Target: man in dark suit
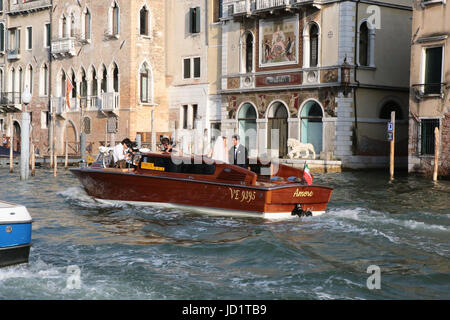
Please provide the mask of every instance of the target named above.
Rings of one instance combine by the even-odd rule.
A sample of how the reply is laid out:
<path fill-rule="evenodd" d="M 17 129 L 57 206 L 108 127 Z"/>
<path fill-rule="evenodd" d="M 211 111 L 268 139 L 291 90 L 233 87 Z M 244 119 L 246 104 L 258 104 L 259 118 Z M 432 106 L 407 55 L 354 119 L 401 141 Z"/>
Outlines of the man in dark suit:
<path fill-rule="evenodd" d="M 228 158 L 230 163 L 248 169 L 248 163 L 249 165 L 248 156 L 248 151 L 246 147 L 241 144 L 240 143 L 240 139 L 239 135 L 236 134 L 232 136 L 233 147 L 230 148 L 229 152 L 229 156 Z"/>

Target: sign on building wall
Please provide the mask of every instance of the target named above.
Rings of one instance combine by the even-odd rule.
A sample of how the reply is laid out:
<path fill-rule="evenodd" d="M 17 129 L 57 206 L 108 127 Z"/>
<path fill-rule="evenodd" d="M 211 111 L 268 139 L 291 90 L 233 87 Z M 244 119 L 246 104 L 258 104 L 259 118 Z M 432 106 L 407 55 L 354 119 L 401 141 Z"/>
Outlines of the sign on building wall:
<path fill-rule="evenodd" d="M 260 67 L 264 67 L 284 65 L 294 64 L 298 64 L 298 17 L 297 15 L 293 17 L 273 20 L 260 20 L 259 31 L 260 36 L 259 39 L 259 63 Z"/>

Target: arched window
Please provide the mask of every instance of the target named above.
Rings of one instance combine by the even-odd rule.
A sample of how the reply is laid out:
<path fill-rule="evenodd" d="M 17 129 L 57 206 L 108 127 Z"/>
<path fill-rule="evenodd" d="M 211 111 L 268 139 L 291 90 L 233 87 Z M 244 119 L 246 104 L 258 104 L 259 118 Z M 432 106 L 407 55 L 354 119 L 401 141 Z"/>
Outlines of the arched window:
<path fill-rule="evenodd" d="M 96 71 L 94 67 L 92 67 L 91 72 L 91 94 L 94 98 L 95 97 L 98 95 L 98 84 Z"/>
<path fill-rule="evenodd" d="M 368 22 L 365 22 L 361 24 L 359 32 L 359 64 L 362 66 L 368 66 L 369 64 L 369 29 L 367 23 Z"/>
<path fill-rule="evenodd" d="M 278 156 L 281 157 L 285 156 L 287 154 L 288 124 L 287 120 L 288 118 L 288 112 L 285 106 L 280 102 L 274 102 L 270 107 L 268 111 L 267 141 L 267 148 L 271 150 L 273 146 L 275 150 L 278 149 Z"/>
<path fill-rule="evenodd" d="M 21 67 L 19 67 L 18 70 L 18 87 L 17 85 L 18 90 L 18 94 L 21 95 L 23 91 L 23 72 Z"/>
<path fill-rule="evenodd" d="M 67 22 L 67 18 L 63 14 L 61 21 L 61 25 L 60 30 L 61 34 L 60 34 L 62 38 L 68 37 L 69 36 Z"/>
<path fill-rule="evenodd" d="M 322 123 L 323 114 L 321 106 L 317 102 L 313 101 L 308 101 L 303 107 L 300 114 L 301 120 L 301 143 L 311 143 L 314 147 L 315 153 L 318 154 L 322 151 L 323 131 L 323 121 Z"/>
<path fill-rule="evenodd" d="M 72 88 L 71 96 L 72 98 L 76 98 L 77 96 L 76 79 L 75 73 L 72 69 L 71 83 L 72 83 L 73 90 Z"/>
<path fill-rule="evenodd" d="M 109 24 L 110 30 L 112 35 L 119 35 L 119 27 L 120 23 L 119 19 L 120 17 L 120 13 L 119 8 L 116 2 L 114 1 L 111 6 L 109 12 Z"/>
<path fill-rule="evenodd" d="M 71 22 L 70 29 L 70 37 L 75 37 L 75 17 L 73 13 L 72 13 L 70 17 L 71 21 L 70 24 Z"/>
<path fill-rule="evenodd" d="M 49 91 L 49 72 L 47 64 L 43 64 L 41 67 L 40 74 L 40 95 L 43 96 L 47 96 Z"/>
<path fill-rule="evenodd" d="M 245 103 L 240 109 L 238 115 L 238 121 L 239 133 L 241 142 L 248 150 L 255 149 L 257 140 L 256 137 L 256 125 L 257 113 L 255 107 L 249 103 Z"/>
<path fill-rule="evenodd" d="M 119 70 L 116 64 L 114 64 L 113 71 L 113 88 L 114 92 L 119 92 Z"/>
<path fill-rule="evenodd" d="M 66 95 L 66 88 L 67 90 L 66 83 L 66 75 L 64 71 L 62 71 L 60 81 L 60 96 L 63 97 Z"/>
<path fill-rule="evenodd" d="M 87 89 L 88 88 L 87 83 L 87 79 L 86 74 L 84 70 L 85 69 L 82 69 L 81 74 L 81 79 L 80 92 L 80 96 L 82 97 L 86 97 L 88 96 Z"/>
<path fill-rule="evenodd" d="M 314 23 L 313 23 L 310 28 L 310 67 L 316 67 L 318 66 L 319 46 L 319 30 L 318 26 Z"/>
<path fill-rule="evenodd" d="M 140 35 L 143 35 L 148 36 L 149 34 L 149 12 L 145 6 L 141 8 L 140 13 Z"/>
<path fill-rule="evenodd" d="M 28 89 L 31 94 L 33 93 L 33 69 L 31 65 L 29 65 L 26 70 L 26 81 L 25 85 Z"/>
<path fill-rule="evenodd" d="M 254 41 L 253 36 L 250 32 L 246 35 L 245 40 L 245 70 L 248 74 L 249 73 L 253 71 L 253 49 Z"/>
<path fill-rule="evenodd" d="M 388 101 L 381 107 L 379 118 L 382 119 L 386 119 L 390 120 L 391 118 L 391 112 L 395 110 L 395 119 L 398 120 L 402 120 L 403 118 L 403 113 L 401 108 L 397 102 L 393 101 Z"/>
<path fill-rule="evenodd" d="M 84 117 L 83 120 L 83 127 L 84 133 L 89 134 L 91 133 L 91 119 L 88 117 Z"/>
<path fill-rule="evenodd" d="M 83 22 L 82 20 L 83 25 L 83 29 L 84 39 L 86 40 L 90 40 L 91 38 L 91 16 L 90 12 L 88 8 L 87 7 L 83 13 Z"/>
<path fill-rule="evenodd" d="M 10 69 L 9 82 L 9 88 L 13 95 L 16 91 L 16 72 L 14 67 Z"/>
<path fill-rule="evenodd" d="M 107 70 L 105 66 L 103 66 L 102 75 L 101 84 L 101 88 L 102 92 L 108 92 L 107 83 L 108 77 Z"/>
<path fill-rule="evenodd" d="M 144 103 L 147 103 L 152 102 L 151 91 L 151 73 L 146 63 L 143 63 L 140 70 L 140 101 Z"/>

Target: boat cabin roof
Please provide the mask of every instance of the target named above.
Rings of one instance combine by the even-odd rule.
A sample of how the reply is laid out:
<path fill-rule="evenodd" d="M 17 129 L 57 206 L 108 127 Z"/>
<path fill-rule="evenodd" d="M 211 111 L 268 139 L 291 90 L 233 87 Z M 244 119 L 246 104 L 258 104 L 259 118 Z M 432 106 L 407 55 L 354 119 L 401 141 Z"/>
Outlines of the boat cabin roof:
<path fill-rule="evenodd" d="M 220 162 L 207 157 L 197 156 L 188 157 L 178 156 L 174 154 L 157 152 L 159 153 L 143 153 L 136 169 L 136 173 L 141 174 L 171 176 L 181 178 L 194 178 L 197 180 L 217 180 L 229 183 L 238 183 L 244 185 L 268 185 L 300 182 L 303 175 L 303 171 L 286 165 L 269 163 L 265 164 L 258 160 L 254 159 L 250 163 L 248 169 L 236 165 Z"/>

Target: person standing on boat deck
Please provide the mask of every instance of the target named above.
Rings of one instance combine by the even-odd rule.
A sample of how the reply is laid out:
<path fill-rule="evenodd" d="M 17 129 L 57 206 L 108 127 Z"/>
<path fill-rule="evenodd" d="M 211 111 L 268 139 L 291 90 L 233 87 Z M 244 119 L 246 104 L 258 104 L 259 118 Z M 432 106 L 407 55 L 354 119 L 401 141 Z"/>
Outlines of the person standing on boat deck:
<path fill-rule="evenodd" d="M 126 138 L 127 139 L 122 140 L 122 142 L 116 145 L 113 150 L 114 166 L 117 168 L 126 168 L 127 164 L 128 152 L 129 148 L 131 148 L 132 143 L 130 139 Z"/>
<path fill-rule="evenodd" d="M 229 163 L 237 165 L 246 169 L 248 169 L 248 163 L 249 165 L 248 156 L 248 151 L 246 147 L 241 144 L 240 143 L 240 139 L 239 135 L 236 134 L 232 136 L 233 147 L 230 148 L 229 153 Z"/>
<path fill-rule="evenodd" d="M 228 158 L 227 145 L 226 147 L 227 142 L 227 138 L 224 136 L 218 136 L 214 144 L 214 148 L 212 149 L 208 155 L 211 159 L 220 161 L 225 163 L 229 163 Z"/>

